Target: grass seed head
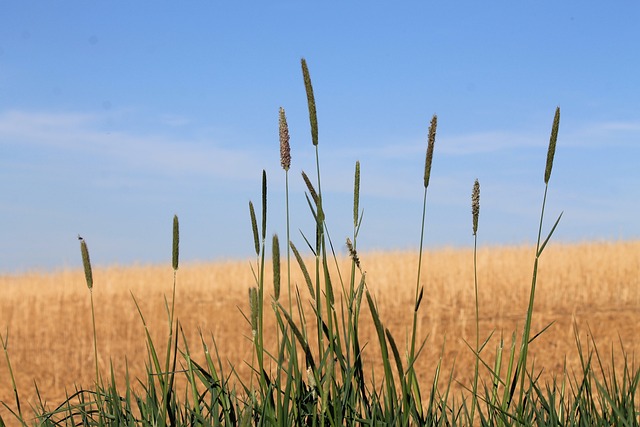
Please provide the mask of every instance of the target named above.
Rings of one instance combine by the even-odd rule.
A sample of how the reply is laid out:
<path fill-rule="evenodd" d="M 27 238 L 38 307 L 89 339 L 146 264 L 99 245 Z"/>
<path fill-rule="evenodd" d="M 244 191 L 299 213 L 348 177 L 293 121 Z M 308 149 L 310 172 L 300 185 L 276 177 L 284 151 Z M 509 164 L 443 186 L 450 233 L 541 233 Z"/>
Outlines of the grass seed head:
<path fill-rule="evenodd" d="M 173 222 L 173 234 L 172 257 L 172 266 L 174 271 L 178 270 L 179 264 L 179 223 L 177 215 L 174 215 Z"/>
<path fill-rule="evenodd" d="M 437 115 L 434 114 L 431 121 L 428 133 L 428 144 L 425 163 L 424 180 L 424 187 L 427 188 L 428 187 L 431 171 L 431 167 L 432 163 L 435 140 L 436 135 L 437 119 Z"/>
<path fill-rule="evenodd" d="M 250 315 L 250 319 L 252 331 L 253 338 L 257 335 L 258 329 L 258 293 L 256 287 L 250 287 L 249 290 Z"/>
<path fill-rule="evenodd" d="M 557 107 L 554 118 L 548 151 L 545 172 L 545 184 L 548 184 L 550 177 L 552 169 L 556 146 L 557 137 L 559 125 L 560 115 L 560 109 L 561 108 Z"/>
<path fill-rule="evenodd" d="M 309 72 L 306 61 L 303 57 L 301 61 L 302 70 L 305 88 L 307 97 L 312 138 L 312 142 L 314 146 L 318 146 L 318 129 L 316 108 L 312 84 Z"/>
<path fill-rule="evenodd" d="M 315 299 L 315 293 L 308 270 L 299 252 L 294 243 L 290 241 L 289 245 L 299 265 L 305 279 L 305 282 L 307 286 L 312 299 Z"/>
<path fill-rule="evenodd" d="M 313 185 L 310 180 L 306 173 L 302 170 L 302 175 L 303 179 L 316 206 L 319 206 L 319 198 L 316 191 L 313 186 Z"/>
<path fill-rule="evenodd" d="M 346 238 L 346 243 L 349 253 L 349 254 L 355 264 L 358 268 L 359 269 L 361 269 L 359 257 L 356 250 L 351 241 L 350 238 Z"/>
<path fill-rule="evenodd" d="M 86 242 L 82 237 L 78 236 L 78 238 L 80 241 L 81 253 L 85 276 L 88 289 L 91 291 L 93 286 L 92 269 L 89 254 L 88 248 Z"/>
<path fill-rule="evenodd" d="M 279 131 L 280 147 L 281 165 L 284 170 L 288 171 L 290 167 L 291 161 L 290 139 L 288 127 L 286 118 L 285 111 L 282 107 L 280 107 L 279 114 Z"/>
<path fill-rule="evenodd" d="M 312 392 L 313 397 L 315 400 L 317 391 L 316 388 L 316 383 L 312 367 L 308 367 L 306 371 L 307 377 L 308 385 Z"/>
<path fill-rule="evenodd" d="M 266 172 L 267 171 L 263 170 L 262 177 L 262 238 L 263 242 L 266 238 L 267 220 L 267 179 Z"/>
<path fill-rule="evenodd" d="M 249 205 L 250 213 L 252 229 L 254 238 L 254 243 L 255 247 L 256 255 L 259 255 L 260 251 L 259 235 L 258 232 L 256 216 L 254 207 L 252 202 L 250 200 Z"/>
<path fill-rule="evenodd" d="M 360 181 L 360 162 L 356 161 L 355 169 L 354 188 L 354 212 L 353 210 L 354 227 L 357 227 L 358 223 L 359 213 L 359 203 Z"/>
<path fill-rule="evenodd" d="M 480 187 L 478 179 L 476 179 L 473 186 L 472 195 L 472 205 L 473 227 L 473 235 L 477 235 L 478 221 L 480 206 Z"/>
<path fill-rule="evenodd" d="M 279 298 L 280 294 L 280 251 L 278 235 L 274 233 L 272 244 L 273 269 L 274 291 L 274 295 L 276 302 Z"/>

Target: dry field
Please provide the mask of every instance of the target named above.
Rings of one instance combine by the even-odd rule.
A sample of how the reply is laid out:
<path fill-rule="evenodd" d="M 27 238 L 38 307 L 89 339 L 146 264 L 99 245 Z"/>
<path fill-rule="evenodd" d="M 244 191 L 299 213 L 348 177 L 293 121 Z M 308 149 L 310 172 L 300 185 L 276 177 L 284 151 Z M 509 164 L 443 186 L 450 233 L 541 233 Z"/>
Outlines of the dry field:
<path fill-rule="evenodd" d="M 607 364 L 612 352 L 620 358 L 622 342 L 629 357 L 640 352 L 640 241 L 610 243 L 550 244 L 541 260 L 532 329 L 534 333 L 551 322 L 556 322 L 531 346 L 530 353 L 535 359 L 536 369 L 544 369 L 544 375 L 561 374 L 565 360 L 569 368 L 579 366 L 572 324 L 576 323 L 585 346 L 591 333 Z M 89 293 L 82 270 L 43 274 L 39 273 L 0 277 L 0 328 L 4 335 L 8 329 L 8 350 L 22 400 L 35 398 L 34 379 L 43 398 L 52 404 L 59 403 L 77 385 L 90 386 L 94 380 L 93 347 Z M 132 377 L 143 375 L 147 355 L 143 327 L 131 296 L 135 295 L 159 347 L 164 349 L 168 330 L 164 296 L 171 293 L 173 274 L 169 264 L 165 266 L 108 267 L 94 269 L 94 296 L 96 307 L 98 349 L 102 373 L 107 375 L 110 361 L 120 379 L 127 363 Z M 250 261 L 183 265 L 178 272 L 176 313 L 183 326 L 192 354 L 201 354 L 199 330 L 209 345 L 215 337 L 222 359 L 235 366 L 240 376 L 246 375 L 251 361 L 250 328 L 240 311 L 248 312 L 248 288 L 254 284 Z M 473 356 L 462 340 L 475 344 L 473 268 L 473 252 L 468 249 L 447 249 L 425 253 L 423 269 L 425 296 L 421 307 L 418 328 L 421 337 L 429 336 L 425 350 L 417 364 L 426 391 L 446 338 L 443 356 L 447 374 L 455 361 L 454 378 L 469 386 L 474 367 Z M 525 318 L 533 264 L 534 248 L 523 247 L 482 248 L 478 254 L 480 333 L 485 338 L 492 331 L 496 332 L 483 354 L 485 360 L 492 362 L 502 333 L 508 348 L 513 330 L 521 331 Z M 360 253 L 363 269 L 367 271 L 367 283 L 378 304 L 381 318 L 393 333 L 401 349 L 411 325 L 417 262 L 417 253 Z M 363 309 L 361 324 L 363 337 L 370 342 L 365 351 L 374 363 L 379 359 L 379 348 L 373 335 L 369 313 Z M 0 365 L 0 400 L 15 404 L 4 356 Z M 292 268 L 293 278 L 305 300 L 309 299 L 299 268 L 295 264 Z M 276 331 L 268 309 L 265 331 Z M 350 262 L 344 258 L 343 276 L 348 273 Z"/>

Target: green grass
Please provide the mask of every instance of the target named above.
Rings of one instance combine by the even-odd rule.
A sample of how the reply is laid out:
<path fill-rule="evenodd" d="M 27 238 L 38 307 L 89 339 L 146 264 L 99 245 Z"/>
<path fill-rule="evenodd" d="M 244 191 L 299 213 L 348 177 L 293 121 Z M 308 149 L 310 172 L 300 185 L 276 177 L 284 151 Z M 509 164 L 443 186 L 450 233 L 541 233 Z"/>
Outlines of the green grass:
<path fill-rule="evenodd" d="M 607 425 L 638 426 L 640 421 L 637 392 L 640 373 L 623 349 L 623 371 L 607 370 L 604 366 L 616 366 L 613 356 L 606 362 L 594 341 L 584 347 L 576 330 L 576 348 L 581 360 L 580 372 L 568 372 L 551 382 L 542 383 L 528 350 L 542 332 L 532 332 L 538 266 L 561 217 L 557 218 L 547 235 L 543 234 L 544 211 L 559 127 L 559 108 L 553 122 L 544 178 L 544 188 L 529 300 L 522 331 L 513 331 L 510 341 L 479 336 L 477 293 L 482 284 L 474 280 L 476 303 L 476 336 L 468 351 L 475 353 L 474 377 L 462 395 L 453 394 L 453 371 L 446 377 L 441 370 L 441 360 L 436 361 L 434 378 L 421 385 L 415 365 L 428 341 L 417 333 L 418 312 L 425 309 L 421 260 L 416 267 L 415 298 L 407 348 L 401 348 L 378 314 L 378 306 L 360 266 L 357 243 L 363 216 L 360 207 L 360 162 L 355 162 L 353 232 L 345 241 L 351 258 L 351 271 L 332 274 L 332 265 L 337 263 L 334 243 L 329 235 L 323 202 L 316 108 L 308 67 L 303 58 L 302 64 L 316 163 L 315 174 L 302 173 L 308 192 L 305 199 L 316 226 L 296 245 L 290 240 L 288 174 L 291 160 L 287 124 L 283 108 L 280 112 L 281 163 L 286 176 L 286 261 L 280 261 L 280 238 L 274 234 L 271 240 L 271 260 L 267 260 L 267 176 L 263 170 L 260 224 L 252 201 L 248 206 L 257 260 L 252 265 L 255 283 L 249 290 L 248 312 L 244 313 L 254 350 L 249 363 L 253 373 L 248 381 L 223 368 L 215 340 L 211 349 L 202 335 L 197 351 L 186 340 L 181 324 L 173 317 L 179 264 L 179 218 L 173 218 L 173 294 L 165 303 L 170 334 L 162 345 L 154 342 L 137 299 L 132 295 L 144 328 L 147 347 L 147 376 L 117 383 L 112 368 L 106 377 L 99 370 L 92 296 L 94 289 L 87 245 L 81 238 L 81 252 L 91 298 L 96 374 L 94 385 L 76 390 L 57 406 L 46 405 L 41 399 L 32 404 L 31 414 L 25 413 L 13 377 L 6 337 L 0 336 L 15 394 L 15 402 L 2 402 L 13 418 L 11 424 L 52 426 L 67 425 L 98 426 L 108 425 L 137 426 L 337 426 L 505 425 L 580 426 Z M 428 132 L 424 178 L 424 192 L 419 248 L 422 261 L 428 188 L 434 154 L 437 120 L 434 115 Z M 472 218 L 474 241 L 474 268 L 479 226 L 479 183 L 475 181 L 472 194 Z M 265 316 L 273 316 L 277 326 L 277 343 L 272 351 L 264 345 Z M 378 340 L 374 343 L 363 343 L 359 337 L 360 322 L 372 322 Z M 302 289 L 291 286 L 290 268 L 300 268 L 306 281 Z M 377 354 L 382 373 L 364 364 L 363 349 Z M 286 268 L 287 301 L 280 301 L 281 269 Z M 265 263 L 272 262 L 274 273 L 272 288 L 265 281 Z M 310 251 L 313 261 L 308 266 L 298 246 Z M 484 356 L 491 345 L 496 351 L 493 360 Z M 303 310 L 304 301 L 310 301 L 310 310 Z M 193 360 L 196 351 L 203 363 Z"/>

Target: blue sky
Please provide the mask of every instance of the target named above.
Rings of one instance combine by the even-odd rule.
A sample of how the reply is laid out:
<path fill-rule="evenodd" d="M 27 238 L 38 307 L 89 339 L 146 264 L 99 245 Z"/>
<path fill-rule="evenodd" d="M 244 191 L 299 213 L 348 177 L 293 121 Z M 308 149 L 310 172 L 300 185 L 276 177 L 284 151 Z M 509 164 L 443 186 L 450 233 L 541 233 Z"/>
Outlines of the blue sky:
<path fill-rule="evenodd" d="M 249 199 L 259 206 L 262 168 L 269 180 L 269 235 L 276 232 L 284 239 L 284 173 L 280 167 L 278 141 L 278 107 L 285 107 L 291 132 L 292 164 L 290 173 L 293 240 L 303 246 L 298 230 L 313 235 L 300 172 L 316 173 L 299 58 L 308 59 L 318 108 L 320 162 L 329 231 L 340 251 L 351 230 L 354 161 L 361 161 L 364 220 L 358 242 L 360 250 L 415 249 L 419 244 L 424 158 L 429 120 L 437 112 L 439 123 L 429 192 L 425 244 L 431 248 L 472 245 L 470 195 L 475 177 L 481 182 L 479 245 L 532 243 L 536 236 L 547 148 L 554 110 L 560 105 L 562 113 L 556 157 L 548 195 L 547 226 L 564 210 L 556 241 L 639 238 L 640 61 L 638 53 L 640 4 L 565 1 L 507 2 L 308 2 L 130 1 L 95 2 L 69 1 L 0 1 L 0 273 L 56 269 L 80 266 L 79 233 L 87 240 L 93 262 L 98 265 L 170 262 L 172 216 L 179 214 L 182 262 L 252 257 L 253 246 L 248 210 Z"/>

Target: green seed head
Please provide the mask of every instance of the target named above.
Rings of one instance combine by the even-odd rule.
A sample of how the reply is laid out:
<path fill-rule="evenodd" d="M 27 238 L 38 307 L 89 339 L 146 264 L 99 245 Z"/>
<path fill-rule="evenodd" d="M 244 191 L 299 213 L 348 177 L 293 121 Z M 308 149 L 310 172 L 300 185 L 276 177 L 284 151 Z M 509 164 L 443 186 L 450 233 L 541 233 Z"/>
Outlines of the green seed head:
<path fill-rule="evenodd" d="M 312 84 L 309 72 L 306 61 L 303 57 L 301 61 L 302 70 L 305 88 L 307 97 L 312 138 L 312 142 L 314 146 L 318 146 L 318 129 L 316 109 L 315 101 L 314 97 Z"/>
<path fill-rule="evenodd" d="M 558 131 L 560 116 L 560 109 L 561 108 L 557 107 L 554 118 L 548 151 L 545 172 L 545 184 L 548 184 L 549 179 L 551 174 L 555 152 Z"/>
<path fill-rule="evenodd" d="M 279 129 L 280 149 L 281 163 L 282 167 L 285 171 L 289 170 L 291 161 L 290 144 L 290 139 L 288 127 L 285 112 L 285 110 L 281 107 L 279 111 Z"/>
<path fill-rule="evenodd" d="M 172 266 L 175 272 L 178 270 L 179 262 L 179 224 L 177 215 L 174 215 L 173 222 L 173 234 L 172 257 Z"/>
<path fill-rule="evenodd" d="M 306 173 L 302 170 L 302 176 L 305 183 L 313 200 L 317 207 L 319 204 L 319 198 L 315 189 L 314 189 L 313 185 L 310 180 Z"/>
<path fill-rule="evenodd" d="M 252 229 L 254 238 L 254 242 L 256 254 L 259 255 L 260 251 L 259 235 L 258 232 L 256 216 L 254 207 L 252 202 L 250 200 L 249 205 L 250 213 Z"/>
<path fill-rule="evenodd" d="M 88 248 L 86 242 L 82 237 L 78 236 L 78 238 L 80 241 L 81 253 L 85 276 L 88 289 L 91 291 L 93 286 L 92 270 L 91 265 Z"/>
<path fill-rule="evenodd" d="M 354 212 L 353 210 L 354 227 L 357 227 L 358 223 L 359 213 L 359 203 L 360 181 L 360 162 L 356 161 L 355 169 L 354 188 Z"/>
<path fill-rule="evenodd" d="M 262 179 L 262 238 L 263 242 L 266 238 L 267 218 L 267 179 L 266 172 L 267 171 L 263 170 Z"/>
<path fill-rule="evenodd" d="M 274 295 L 276 302 L 279 298 L 280 294 L 280 253 L 279 240 L 277 234 L 274 234 L 272 244 L 273 268 L 274 291 Z"/>
<path fill-rule="evenodd" d="M 289 245 L 299 265 L 305 279 L 305 283 L 306 283 L 312 299 L 315 299 L 315 294 L 308 270 L 299 252 L 293 242 L 289 241 Z"/>
<path fill-rule="evenodd" d="M 437 115 L 434 114 L 431 121 L 428 134 L 428 144 L 425 163 L 424 180 L 424 187 L 427 188 L 429 183 L 435 141 L 436 134 L 437 120 Z"/>
<path fill-rule="evenodd" d="M 473 186 L 472 195 L 472 205 L 473 227 L 473 235 L 477 235 L 478 221 L 480 206 L 479 202 L 480 198 L 480 187 L 478 179 L 476 179 Z"/>
<path fill-rule="evenodd" d="M 249 289 L 249 293 L 250 315 L 250 319 L 252 331 L 253 336 L 256 337 L 258 330 L 258 295 L 257 288 L 253 287 Z"/>

